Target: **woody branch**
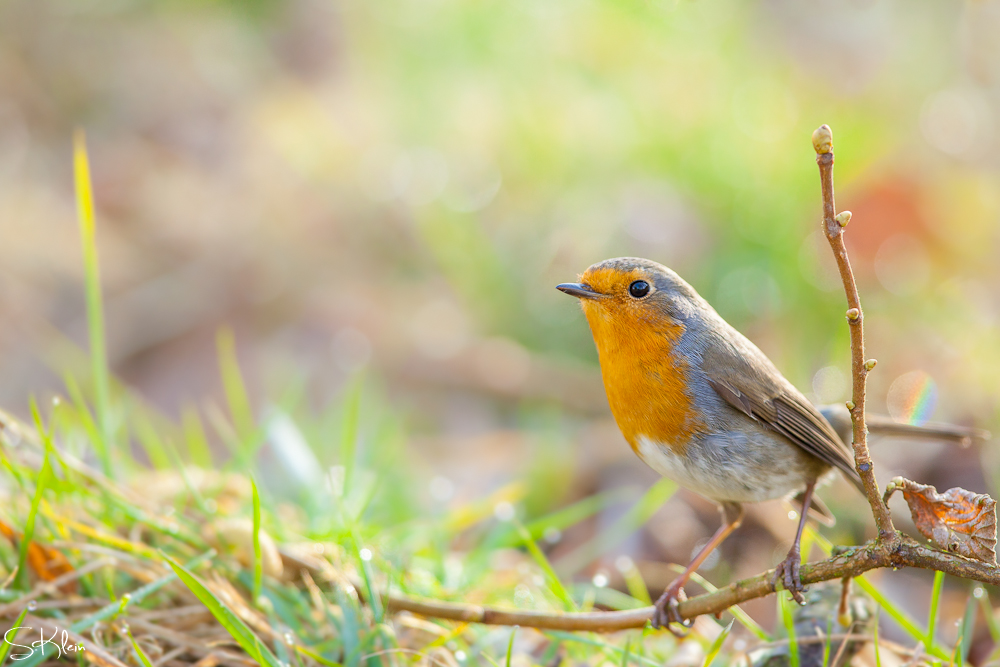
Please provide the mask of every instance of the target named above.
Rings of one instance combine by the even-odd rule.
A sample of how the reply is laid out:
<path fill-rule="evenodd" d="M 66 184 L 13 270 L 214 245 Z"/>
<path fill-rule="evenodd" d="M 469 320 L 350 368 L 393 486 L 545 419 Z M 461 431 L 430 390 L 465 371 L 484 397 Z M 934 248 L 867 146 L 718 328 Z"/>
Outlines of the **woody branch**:
<path fill-rule="evenodd" d="M 388 592 L 382 599 L 388 611 L 406 611 L 427 617 L 492 625 L 533 627 L 539 629 L 604 632 L 644 627 L 652 616 L 653 606 L 626 611 L 608 612 L 560 613 L 523 611 L 422 599 Z M 894 549 L 888 550 L 876 541 L 847 549 L 827 559 L 802 565 L 801 578 L 804 585 L 858 576 L 873 569 L 904 566 L 941 571 L 951 575 L 992 585 L 1000 585 L 1000 572 L 996 567 L 948 554 L 921 544 L 906 536 L 900 536 Z M 735 605 L 773 593 L 775 570 L 771 569 L 758 575 L 738 581 L 712 592 L 697 596 L 680 603 L 678 610 L 682 618 L 721 613 Z M 360 592 L 365 591 L 358 581 L 355 588 Z"/>

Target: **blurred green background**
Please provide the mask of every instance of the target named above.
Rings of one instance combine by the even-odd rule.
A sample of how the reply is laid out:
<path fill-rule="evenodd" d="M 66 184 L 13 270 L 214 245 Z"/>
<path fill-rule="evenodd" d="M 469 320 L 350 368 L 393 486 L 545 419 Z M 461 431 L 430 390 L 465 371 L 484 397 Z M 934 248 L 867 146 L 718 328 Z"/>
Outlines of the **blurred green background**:
<path fill-rule="evenodd" d="M 93 171 L 112 371 L 168 417 L 223 401 L 216 360 L 216 331 L 230 325 L 255 407 L 320 412 L 337 401 L 357 373 L 393 418 L 423 494 L 441 502 L 464 503 L 518 479 L 527 480 L 526 516 L 606 488 L 649 486 L 656 476 L 634 459 L 609 418 L 590 334 L 576 302 L 553 289 L 605 257 L 646 256 L 676 269 L 816 402 L 841 402 L 849 396 L 845 304 L 819 224 L 821 196 L 809 135 L 822 122 L 834 127 L 839 208 L 855 213 L 846 235 L 865 304 L 869 354 L 880 361 L 870 380 L 871 409 L 908 421 L 951 421 L 1000 430 L 1000 261 L 1000 124 L 1000 4 L 995 2 L 586 0 L 307 0 L 238 2 L 9 0 L 0 6 L 0 405 L 26 415 L 28 395 L 60 392 L 65 368 L 85 374 L 86 321 L 71 168 L 71 130 L 86 129 Z M 646 563 L 651 588 L 670 580 L 656 563 L 681 561 L 715 528 L 714 508 L 691 495 L 677 495 L 639 533 L 575 568 L 589 574 L 608 571 L 621 553 Z M 995 493 L 992 445 L 965 450 L 925 443 L 887 442 L 873 445 L 881 482 L 899 473 L 924 482 Z M 705 570 L 716 582 L 774 565 L 795 530 L 779 504 L 761 506 L 722 555 L 723 570 Z M 863 501 L 839 485 L 831 502 L 842 517 L 839 539 L 859 540 L 871 524 Z M 306 438 L 324 465 L 334 445 L 320 428 Z M 904 597 L 923 572 L 885 582 Z M 747 609 L 766 618 L 775 611 L 770 600 Z"/>

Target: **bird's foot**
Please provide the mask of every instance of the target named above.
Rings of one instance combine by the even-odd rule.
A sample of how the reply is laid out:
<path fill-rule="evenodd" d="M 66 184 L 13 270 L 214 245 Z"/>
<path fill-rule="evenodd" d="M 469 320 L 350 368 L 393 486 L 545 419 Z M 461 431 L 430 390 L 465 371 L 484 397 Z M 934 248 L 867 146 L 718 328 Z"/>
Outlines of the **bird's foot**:
<path fill-rule="evenodd" d="M 692 621 L 681 617 L 679 613 L 679 603 L 687 599 L 680 582 L 670 584 L 654 605 L 654 612 L 652 618 L 652 626 L 657 629 L 664 628 L 668 630 L 677 637 L 682 637 L 686 635 L 686 629 L 692 626 Z"/>
<path fill-rule="evenodd" d="M 800 579 L 801 556 L 798 548 L 793 548 L 788 554 L 785 560 L 777 565 L 773 582 L 776 590 L 778 590 L 779 581 L 799 605 L 805 605 L 805 600 L 803 594 L 806 590 Z"/>

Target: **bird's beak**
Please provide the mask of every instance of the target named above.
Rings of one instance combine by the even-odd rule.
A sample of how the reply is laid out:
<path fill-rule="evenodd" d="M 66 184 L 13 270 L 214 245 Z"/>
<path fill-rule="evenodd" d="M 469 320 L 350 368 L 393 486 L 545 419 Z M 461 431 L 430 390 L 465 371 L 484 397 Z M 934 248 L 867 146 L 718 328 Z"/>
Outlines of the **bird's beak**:
<path fill-rule="evenodd" d="M 582 283 L 565 283 L 555 286 L 558 290 L 575 297 L 589 299 L 597 299 L 605 295 L 595 291 L 587 285 Z"/>

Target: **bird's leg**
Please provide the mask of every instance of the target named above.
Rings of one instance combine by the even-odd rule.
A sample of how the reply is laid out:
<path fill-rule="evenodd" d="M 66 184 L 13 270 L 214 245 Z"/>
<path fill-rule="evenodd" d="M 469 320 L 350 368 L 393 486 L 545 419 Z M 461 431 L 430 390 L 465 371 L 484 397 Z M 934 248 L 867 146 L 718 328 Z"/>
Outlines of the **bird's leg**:
<path fill-rule="evenodd" d="M 806 589 L 801 582 L 800 575 L 801 559 L 800 544 L 816 482 L 814 479 L 807 486 L 802 496 L 801 514 L 794 542 L 785 560 L 776 567 L 774 580 L 775 586 L 779 580 L 783 582 L 784 587 L 800 605 L 805 604 L 803 593 Z"/>
<path fill-rule="evenodd" d="M 683 600 L 683 587 L 693 573 L 697 570 L 712 551 L 725 540 L 727 536 L 741 525 L 743 514 L 743 507 L 737 503 L 724 502 L 720 507 L 723 517 L 723 523 L 713 536 L 698 552 L 682 574 L 669 585 L 656 603 L 652 619 L 653 628 L 666 628 L 679 637 L 680 632 L 674 630 L 671 624 L 675 623 L 685 627 L 690 626 L 690 621 L 685 622 L 678 613 L 679 602 Z"/>

